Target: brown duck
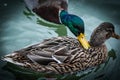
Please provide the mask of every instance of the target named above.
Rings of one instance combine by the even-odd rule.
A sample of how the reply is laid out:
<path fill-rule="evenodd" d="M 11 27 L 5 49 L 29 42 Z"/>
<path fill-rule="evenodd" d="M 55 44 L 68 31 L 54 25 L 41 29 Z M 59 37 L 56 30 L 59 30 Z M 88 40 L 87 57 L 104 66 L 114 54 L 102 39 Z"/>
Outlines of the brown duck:
<path fill-rule="evenodd" d="M 4 56 L 3 60 L 19 66 L 39 72 L 49 73 L 62 74 L 68 73 L 72 73 L 94 67 L 100 64 L 105 62 L 107 58 L 107 48 L 105 44 L 104 43 L 106 40 L 112 37 L 118 39 L 120 39 L 120 36 L 116 34 L 115 35 L 114 25 L 110 23 L 106 22 L 105 22 L 101 24 L 93 31 L 89 42 L 91 46 L 88 50 L 87 48 L 87 50 L 83 48 L 77 39 L 68 37 L 58 37 L 44 40 L 44 41 L 38 44 L 33 45 L 29 47 L 16 51 L 15 51 L 11 54 Z"/>
<path fill-rule="evenodd" d="M 38 15 L 39 16 L 45 20 L 55 23 L 60 24 L 59 17 L 59 11 L 60 9 L 67 10 L 68 8 L 68 0 L 24 0 L 24 1 L 26 4 L 27 8 L 28 8 Z"/>

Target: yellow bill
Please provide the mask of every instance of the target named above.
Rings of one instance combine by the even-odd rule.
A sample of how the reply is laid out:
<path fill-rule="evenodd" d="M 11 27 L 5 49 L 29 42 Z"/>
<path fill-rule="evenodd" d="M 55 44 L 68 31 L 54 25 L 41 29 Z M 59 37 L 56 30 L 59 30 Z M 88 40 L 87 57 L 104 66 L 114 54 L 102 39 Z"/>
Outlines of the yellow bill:
<path fill-rule="evenodd" d="M 86 49 L 90 48 L 90 45 L 86 39 L 84 34 L 83 33 L 79 33 L 81 34 L 77 37 L 83 47 Z"/>

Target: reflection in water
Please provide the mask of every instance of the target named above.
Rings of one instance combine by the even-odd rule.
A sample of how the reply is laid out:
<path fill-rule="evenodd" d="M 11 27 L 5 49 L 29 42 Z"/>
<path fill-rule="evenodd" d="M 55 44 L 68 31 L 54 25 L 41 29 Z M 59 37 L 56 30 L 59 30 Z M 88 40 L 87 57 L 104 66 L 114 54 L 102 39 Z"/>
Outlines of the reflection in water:
<path fill-rule="evenodd" d="M 32 19 L 31 16 L 35 16 L 32 11 L 27 8 L 25 8 L 27 9 L 23 11 L 23 13 L 27 18 Z"/>
<path fill-rule="evenodd" d="M 0 44 L 3 46 L 0 46 L 0 55 L 2 56 L 11 52 L 17 50 L 26 46 L 40 42 L 44 39 L 58 36 L 62 36 L 66 35 L 74 37 L 71 32 L 67 29 L 62 25 L 58 25 L 49 23 L 45 24 L 46 22 L 43 21 L 34 14 L 32 12 L 28 14 L 21 0 L 11 0 L 10 2 L 7 0 L 3 0 L 5 1 L 0 1 L 0 8 L 1 12 L 0 15 L 2 15 L 4 16 L 1 16 L 0 27 Z M 116 6 L 114 6 L 111 12 L 115 11 L 114 13 L 110 13 L 110 8 L 108 11 L 109 5 L 107 9 L 106 5 L 101 7 L 97 3 L 96 1 L 95 5 L 98 7 L 91 6 L 91 4 L 90 3 L 89 6 L 87 0 L 70 0 L 69 3 L 69 12 L 80 16 L 85 22 L 87 40 L 89 37 L 93 29 L 98 26 L 101 22 L 106 21 L 117 22 L 115 21 L 110 21 L 115 19 L 108 17 L 108 14 L 111 15 L 117 14 L 118 15 Z M 77 79 L 92 80 L 96 79 L 97 80 L 101 79 L 102 80 L 106 79 L 111 80 L 116 80 L 119 78 L 120 70 L 119 65 L 120 67 L 119 59 L 120 61 L 119 47 L 120 41 L 119 41 L 112 39 L 110 40 L 108 40 L 106 44 L 107 44 L 108 50 L 110 50 L 113 48 L 115 51 L 115 53 L 112 49 L 112 54 L 109 54 L 110 57 L 113 56 L 113 58 L 108 58 L 108 61 L 104 64 L 97 67 L 96 69 L 89 72 L 85 74 L 85 73 L 79 76 L 75 77 L 74 75 L 70 77 L 71 76 L 67 76 L 64 80 L 71 78 Z M 8 72 L 1 69 L 0 70 L 0 80 L 14 80 L 15 78 L 12 74 Z M 120 29 L 118 26 L 120 26 L 120 24 L 116 24 L 116 30 L 119 35 L 120 33 L 119 31 Z M 1 67 L 5 64 L 1 61 L 0 61 L 2 65 L 0 65 L 0 67 Z M 104 7 L 106 7 L 105 10 L 105 16 L 104 13 Z M 28 17 L 27 19 L 25 16 L 25 15 Z M 92 3 L 93 6 L 95 4 L 93 3 Z M 102 0 L 101 3 L 102 5 Z M 24 15 L 23 13 L 24 10 Z M 117 17 L 119 16 L 114 16 Z M 62 31 L 63 33 L 60 32 Z M 116 55 L 115 54 L 116 51 Z"/>
<path fill-rule="evenodd" d="M 58 36 L 66 36 L 67 32 L 66 29 L 64 25 L 60 25 L 60 24 L 59 25 L 58 24 L 50 24 L 50 23 L 45 22 L 39 19 L 39 18 L 37 18 L 37 24 L 43 25 L 43 26 L 47 26 L 52 28 L 56 28 L 55 32 L 58 34 Z M 57 27 L 57 28 L 56 27 Z"/>

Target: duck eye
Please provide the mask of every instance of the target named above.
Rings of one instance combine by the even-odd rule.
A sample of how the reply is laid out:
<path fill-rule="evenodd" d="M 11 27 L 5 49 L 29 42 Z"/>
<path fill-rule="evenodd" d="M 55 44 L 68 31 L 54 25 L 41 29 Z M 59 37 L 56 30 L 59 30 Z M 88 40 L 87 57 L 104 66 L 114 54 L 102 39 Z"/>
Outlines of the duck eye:
<path fill-rule="evenodd" d="M 114 31 L 114 29 L 112 28 L 108 28 L 105 30 L 109 33 L 115 32 Z"/>
<path fill-rule="evenodd" d="M 110 36 L 109 32 L 107 35 L 106 33 L 106 38 L 109 38 Z"/>
<path fill-rule="evenodd" d="M 106 35 L 106 38 L 110 38 L 112 36 L 112 32 L 109 31 Z"/>

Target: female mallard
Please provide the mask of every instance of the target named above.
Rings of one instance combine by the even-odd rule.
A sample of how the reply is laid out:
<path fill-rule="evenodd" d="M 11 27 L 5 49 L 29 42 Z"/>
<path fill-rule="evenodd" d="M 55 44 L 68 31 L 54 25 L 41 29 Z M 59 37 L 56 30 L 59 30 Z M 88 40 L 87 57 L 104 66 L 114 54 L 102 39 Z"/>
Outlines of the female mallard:
<path fill-rule="evenodd" d="M 66 25 L 70 30 L 78 39 L 82 45 L 85 49 L 88 49 L 90 46 L 85 38 L 84 33 L 84 24 L 83 20 L 79 17 L 75 15 L 71 14 L 70 15 L 67 11 L 68 6 L 67 2 L 68 4 L 68 0 L 25 0 L 26 3 L 29 8 L 31 9 L 38 15 L 44 19 L 48 21 L 56 23 L 60 23 Z"/>
<path fill-rule="evenodd" d="M 87 50 L 82 47 L 80 43 L 79 45 L 79 41 L 74 38 L 66 37 L 58 37 L 45 40 L 41 43 L 34 45 L 31 46 L 14 52 L 13 53 L 6 56 L 2 59 L 4 60 L 11 63 L 18 65 L 22 67 L 34 70 L 40 72 L 49 73 L 62 74 L 69 73 L 73 73 L 77 71 L 83 70 L 88 68 L 96 66 L 106 61 L 107 55 L 107 49 L 105 44 L 104 43 L 105 41 L 111 37 L 118 39 L 120 39 L 120 36 L 116 34 L 115 35 L 114 28 L 113 24 L 107 22 L 103 22 L 105 23 L 100 24 L 93 32 L 91 36 L 90 43 L 91 47 L 88 49 Z"/>

